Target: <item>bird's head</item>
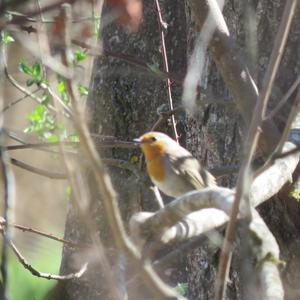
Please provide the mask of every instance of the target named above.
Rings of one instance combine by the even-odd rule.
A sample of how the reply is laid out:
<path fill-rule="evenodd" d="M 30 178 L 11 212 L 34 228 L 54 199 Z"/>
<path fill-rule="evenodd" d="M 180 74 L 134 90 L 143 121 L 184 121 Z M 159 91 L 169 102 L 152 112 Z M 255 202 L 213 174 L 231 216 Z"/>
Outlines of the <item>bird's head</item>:
<path fill-rule="evenodd" d="M 161 155 L 163 155 L 168 152 L 168 149 L 177 145 L 175 141 L 165 134 L 160 132 L 149 132 L 144 134 L 139 138 L 135 140 L 135 141 L 139 143 L 142 150 L 145 156 L 147 161 L 149 161 Z"/>

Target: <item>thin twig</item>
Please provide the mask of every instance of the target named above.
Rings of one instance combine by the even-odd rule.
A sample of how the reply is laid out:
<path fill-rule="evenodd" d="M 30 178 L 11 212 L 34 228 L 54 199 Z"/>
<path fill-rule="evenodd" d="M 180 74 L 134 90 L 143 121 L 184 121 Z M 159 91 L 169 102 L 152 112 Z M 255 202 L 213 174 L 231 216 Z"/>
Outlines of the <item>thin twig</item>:
<path fill-rule="evenodd" d="M 164 21 L 162 17 L 161 10 L 159 2 L 159 0 L 155 0 L 159 22 L 159 27 L 161 40 L 162 52 L 164 67 L 165 72 L 169 73 L 169 69 L 167 53 L 166 49 L 165 36 L 164 30 L 166 30 L 167 25 Z M 171 85 L 171 81 L 169 77 L 166 80 L 166 84 L 167 88 L 168 96 L 169 107 L 171 111 L 174 109 L 173 104 L 172 94 Z M 178 142 L 178 138 L 179 138 L 176 127 L 176 123 L 175 118 L 173 113 L 171 116 L 172 127 L 174 136 L 176 141 Z"/>
<path fill-rule="evenodd" d="M 299 145 L 295 147 L 294 148 L 289 150 L 285 152 L 279 153 L 278 154 L 274 156 L 274 160 L 273 161 L 275 161 L 277 159 L 279 159 L 287 157 L 291 155 L 295 154 L 295 153 L 300 151 L 300 145 Z"/>
<path fill-rule="evenodd" d="M 38 9 L 24 13 L 28 18 L 32 17 L 37 16 L 41 13 L 47 12 L 55 9 L 60 7 L 63 3 L 68 3 L 72 4 L 77 1 L 75 0 L 59 0 L 43 7 L 40 11 L 40 9 Z M 7 26 L 11 24 L 17 25 L 19 24 L 23 24 L 24 22 L 24 17 L 22 16 L 17 16 L 11 20 L 9 20 L 0 24 L 0 31 L 1 31 Z M 2 8 L 1 4 L 0 7 L 1 8 Z M 18 1 L 15 2 L 19 2 L 19 0 Z"/>
<path fill-rule="evenodd" d="M 201 108 L 206 105 L 218 104 L 219 105 L 229 105 L 233 106 L 234 104 L 231 100 L 230 102 L 228 97 L 218 98 L 214 98 L 213 96 L 202 93 L 200 99 L 196 99 L 196 104 L 197 108 Z M 154 124 L 151 129 L 151 131 L 156 131 L 159 126 L 171 116 L 177 113 L 184 112 L 185 108 L 181 105 L 179 105 L 172 110 L 161 112 L 158 119 Z"/>
<path fill-rule="evenodd" d="M 28 97 L 30 96 L 28 95 L 27 94 L 11 102 L 2 109 L 2 113 L 7 111 L 7 110 L 11 108 L 15 105 L 24 100 Z M 39 89 L 37 89 L 32 92 L 33 94 L 39 91 Z"/>
<path fill-rule="evenodd" d="M 255 108 L 248 134 L 244 147 L 244 159 L 238 176 L 236 194 L 229 221 L 226 231 L 225 238 L 219 262 L 219 265 L 215 291 L 215 300 L 224 299 L 226 291 L 227 272 L 229 267 L 229 262 L 232 251 L 232 245 L 235 237 L 237 216 L 239 212 L 240 202 L 241 204 L 242 199 L 248 208 L 247 218 L 251 217 L 250 206 L 248 197 L 250 188 L 251 179 L 249 178 L 251 173 L 251 162 L 255 152 L 260 134 L 260 130 L 273 84 L 283 53 L 292 20 L 295 10 L 297 2 L 296 0 L 288 0 L 286 3 L 279 28 L 277 33 L 268 67 L 263 81 L 262 90 Z"/>
<path fill-rule="evenodd" d="M 282 151 L 284 144 L 288 139 L 288 136 L 290 132 L 290 130 L 293 124 L 294 120 L 300 109 L 300 88 L 298 88 L 298 90 L 295 101 L 294 102 L 291 109 L 287 120 L 285 126 L 284 130 L 278 143 L 278 144 L 273 152 L 260 169 L 256 172 L 255 176 L 257 176 L 263 172 L 273 164 L 276 159 L 285 157 L 289 155 L 293 154 L 299 151 L 299 146 L 294 147 L 290 150 L 284 153 L 282 153 Z"/>
<path fill-rule="evenodd" d="M 39 143 L 29 143 L 17 145 L 10 145 L 6 146 L 6 150 L 11 151 L 15 150 L 30 149 L 50 148 L 54 147 L 58 147 L 60 142 L 41 142 Z M 74 146 L 78 147 L 79 143 L 80 142 L 76 142 L 67 141 L 63 142 L 62 143 L 66 146 Z"/>
<path fill-rule="evenodd" d="M 66 174 L 61 173 L 53 172 L 35 167 L 25 163 L 19 160 L 12 158 L 11 157 L 11 162 L 12 164 L 21 168 L 32 173 L 36 174 L 52 179 L 60 179 L 58 180 L 64 179 L 62 180 L 67 179 L 67 178 Z"/>
<path fill-rule="evenodd" d="M 151 189 L 153 192 L 155 200 L 158 206 L 158 209 L 160 209 L 164 207 L 164 202 L 160 193 L 159 188 L 158 190 L 157 186 L 152 187 Z"/>
<path fill-rule="evenodd" d="M 73 114 L 71 108 L 56 94 L 49 86 L 45 84 L 41 84 L 41 88 L 42 88 L 47 91 L 49 92 L 49 93 L 52 97 L 53 98 L 62 106 L 69 116 L 73 116 L 71 115 Z"/>
<path fill-rule="evenodd" d="M 76 279 L 80 278 L 86 272 L 88 265 L 88 263 L 86 263 L 82 266 L 78 272 L 65 275 L 58 275 L 47 273 L 40 272 L 29 264 L 25 258 L 18 249 L 12 241 L 9 241 L 9 244 L 19 261 L 24 267 L 26 269 L 33 275 L 37 277 L 43 278 L 49 280 L 66 281 L 64 280 Z"/>
<path fill-rule="evenodd" d="M 283 106 L 289 99 L 290 97 L 297 88 L 299 86 L 300 82 L 300 76 L 298 76 L 294 83 L 292 85 L 287 92 L 282 98 L 273 110 L 265 117 L 264 121 L 267 119 L 271 119 L 275 117 L 275 116 L 280 110 Z"/>
<path fill-rule="evenodd" d="M 72 241 L 61 238 L 58 237 L 50 233 L 46 233 L 42 231 L 29 227 L 28 227 L 21 225 L 12 223 L 8 225 L 24 232 L 28 232 L 36 234 L 62 243 L 68 246 L 73 248 L 77 248 L 84 247 L 84 245 L 80 245 Z M 1 217 L 0 218 L 0 225 L 2 226 L 6 226 L 7 223 L 5 219 Z"/>
<path fill-rule="evenodd" d="M 105 56 L 115 58 L 126 62 L 154 75 L 154 76 L 158 78 L 165 79 L 169 78 L 174 81 L 178 83 L 182 83 L 183 79 L 184 78 L 179 75 L 163 71 L 156 68 L 157 67 L 153 68 L 152 65 L 141 60 L 139 60 L 135 57 L 119 53 L 115 53 L 108 50 L 93 46 L 86 43 L 85 42 L 74 39 L 72 39 L 72 43 L 83 48 L 91 50 L 89 52 L 90 55 L 101 56 Z"/>
<path fill-rule="evenodd" d="M 6 146 L 6 150 L 10 151 L 24 149 L 38 149 L 43 148 L 45 149 L 54 147 L 58 147 L 61 142 L 64 146 L 76 147 L 76 150 L 80 144 L 79 142 L 66 141 L 62 141 L 60 142 L 47 142 L 33 143 L 29 143 L 17 145 L 10 145 Z M 138 146 L 136 142 L 121 141 L 121 140 L 114 139 L 110 137 L 105 140 L 105 137 L 102 136 L 100 137 L 96 135 L 92 135 L 95 139 L 98 138 L 98 140 L 94 142 L 101 148 L 138 148 Z"/>
<path fill-rule="evenodd" d="M 13 18 L 20 17 L 18 18 L 23 18 L 24 21 L 29 22 L 36 23 L 41 21 L 31 17 L 28 16 L 28 15 L 18 12 L 14 11 L 6 10 L 6 13 L 13 17 L 12 20 L 14 23 Z M 70 21 L 73 23 L 78 23 L 90 21 L 92 22 L 101 20 L 100 19 L 100 17 L 79 17 L 81 18 L 73 19 Z M 47 19 L 43 18 L 42 23 L 50 24 L 58 22 L 54 19 Z M 42 8 L 39 11 L 41 14 Z M 19 22 L 19 20 L 16 21 Z"/>

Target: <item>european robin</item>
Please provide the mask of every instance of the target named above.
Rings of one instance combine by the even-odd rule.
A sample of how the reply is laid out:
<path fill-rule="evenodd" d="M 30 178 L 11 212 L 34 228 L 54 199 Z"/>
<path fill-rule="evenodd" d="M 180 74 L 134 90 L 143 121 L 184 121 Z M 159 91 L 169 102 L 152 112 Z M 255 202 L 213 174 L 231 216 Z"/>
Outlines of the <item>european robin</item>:
<path fill-rule="evenodd" d="M 172 197 L 178 197 L 190 191 L 206 187 L 215 185 L 215 178 L 209 172 L 204 169 L 196 158 L 188 151 L 171 138 L 165 134 L 160 132 L 149 132 L 136 139 L 140 144 L 140 146 L 145 156 L 147 167 L 147 171 L 153 183 L 165 194 Z"/>

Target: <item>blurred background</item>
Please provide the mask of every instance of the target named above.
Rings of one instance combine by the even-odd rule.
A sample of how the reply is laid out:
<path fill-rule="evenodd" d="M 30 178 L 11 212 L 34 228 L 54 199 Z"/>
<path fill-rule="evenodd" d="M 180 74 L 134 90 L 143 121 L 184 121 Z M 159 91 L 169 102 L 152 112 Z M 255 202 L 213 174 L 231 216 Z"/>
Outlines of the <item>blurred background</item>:
<path fill-rule="evenodd" d="M 49 233 L 62 238 L 64 234 L 64 228 L 70 191 L 66 180 L 49 178 L 29 172 L 16 166 L 12 166 L 15 177 L 16 189 L 16 195 L 13 209 L 14 223 Z M 62 244 L 35 234 L 13 229 L 13 240 L 20 251 L 31 265 L 39 271 L 54 274 L 59 273 L 62 248 Z M 24 94 L 19 90 L 6 78 L 4 84 L 3 98 L 5 107 L 19 99 L 23 99 L 4 112 L 4 127 L 16 136 L 27 143 L 46 141 L 35 133 L 24 133 L 24 130 L 30 126 L 29 114 L 33 112 L 37 105 L 35 101 L 29 97 L 24 98 Z M 35 277 L 16 260 L 15 255 L 11 253 L 9 259 L 9 283 L 11 299 L 16 300 L 32 299 L 41 300 L 57 282 Z M 44 93 L 37 90 L 37 85 L 27 86 L 28 75 L 20 71 L 20 62 L 24 61 L 31 66 L 40 61 L 24 48 L 23 44 L 16 40 L 6 46 L 8 72 L 20 85 L 40 96 Z M 95 38 L 97 33 L 95 29 L 99 21 L 99 16 L 95 22 L 94 16 L 96 4 L 101 1 L 78 1 L 73 4 L 73 19 L 84 19 L 72 26 L 72 33 L 74 38 L 78 38 L 82 41 L 89 41 Z M 11 157 L 32 166 L 45 170 L 62 173 L 64 172 L 63 164 L 58 155 L 33 149 L 17 150 L 10 152 Z M 38 4 L 43 7 L 58 1 L 40 1 L 25 1 L 21 4 L 7 9 L 8 13 L 13 15 L 38 10 Z M 49 34 L 49 39 L 53 39 L 56 23 L 55 19 L 60 12 L 59 7 L 43 14 L 43 19 L 53 21 L 42 24 Z M 82 82 L 88 86 L 90 69 L 92 60 L 87 58 L 78 69 L 76 76 L 80 77 Z M 24 34 L 36 42 L 36 33 L 24 30 Z M 6 145 L 15 145 L 20 143 L 8 137 L 5 141 Z M 34 31 L 37 27 L 37 22 L 26 22 Z M 1 202 L 1 215 L 3 215 L 3 200 Z M 50 49 L 55 57 L 56 49 Z M 7 20 L 6 14 L 2 19 Z M 3 197 L 3 186 L 1 192 Z"/>

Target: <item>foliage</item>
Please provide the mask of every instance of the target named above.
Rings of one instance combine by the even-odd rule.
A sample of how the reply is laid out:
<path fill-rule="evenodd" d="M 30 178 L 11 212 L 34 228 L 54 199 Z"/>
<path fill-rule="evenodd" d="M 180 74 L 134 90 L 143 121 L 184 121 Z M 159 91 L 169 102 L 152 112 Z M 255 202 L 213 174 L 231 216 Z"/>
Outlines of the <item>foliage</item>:
<path fill-rule="evenodd" d="M 85 50 L 79 48 L 77 49 L 76 50 L 74 54 L 74 64 L 77 65 L 79 64 L 77 63 L 84 61 L 86 59 L 87 59 L 88 56 Z"/>
<path fill-rule="evenodd" d="M 27 127 L 24 131 L 27 133 L 32 133 L 34 132 L 38 134 L 38 136 L 47 140 L 50 142 L 55 142 L 59 140 L 59 136 L 55 133 L 61 129 L 58 125 L 53 115 L 50 114 L 46 107 L 47 106 L 40 104 L 42 105 L 37 105 L 33 111 L 27 115 L 27 119 L 30 121 L 31 125 Z"/>
<path fill-rule="evenodd" d="M 2 34 L 2 42 L 6 45 L 15 41 L 14 39 L 7 31 L 3 31 Z"/>
<path fill-rule="evenodd" d="M 30 76 L 30 77 L 26 82 L 27 86 L 30 86 L 34 84 L 40 85 L 42 83 L 43 77 L 43 71 L 42 66 L 41 64 L 37 62 L 35 63 L 31 66 L 24 60 L 22 60 L 19 64 L 19 70 L 24 73 Z"/>
<path fill-rule="evenodd" d="M 300 198 L 300 189 L 294 188 L 296 189 L 294 189 L 289 192 L 289 196 L 293 198 L 294 199 L 299 202 Z"/>

